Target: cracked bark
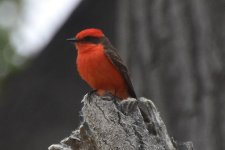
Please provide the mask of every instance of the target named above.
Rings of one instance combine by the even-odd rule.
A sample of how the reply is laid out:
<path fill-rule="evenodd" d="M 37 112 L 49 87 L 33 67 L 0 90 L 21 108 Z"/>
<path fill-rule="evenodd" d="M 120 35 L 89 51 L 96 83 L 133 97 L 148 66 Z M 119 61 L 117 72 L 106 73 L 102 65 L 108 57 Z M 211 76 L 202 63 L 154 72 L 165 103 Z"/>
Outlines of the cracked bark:
<path fill-rule="evenodd" d="M 128 100 L 118 101 L 114 97 L 108 96 L 100 97 L 94 94 L 90 96 L 86 95 L 82 101 L 83 102 L 82 115 L 83 119 L 82 123 L 78 129 L 72 132 L 70 136 L 64 139 L 58 144 L 54 144 L 49 147 L 49 150 L 108 150 L 112 149 L 135 150 L 175 150 L 179 149 L 192 150 L 193 148 L 192 143 L 188 142 L 181 144 L 177 144 L 170 137 L 167 132 L 166 127 L 159 114 L 153 102 L 145 98 L 141 98 L 138 100 L 131 98 L 126 99 Z"/>

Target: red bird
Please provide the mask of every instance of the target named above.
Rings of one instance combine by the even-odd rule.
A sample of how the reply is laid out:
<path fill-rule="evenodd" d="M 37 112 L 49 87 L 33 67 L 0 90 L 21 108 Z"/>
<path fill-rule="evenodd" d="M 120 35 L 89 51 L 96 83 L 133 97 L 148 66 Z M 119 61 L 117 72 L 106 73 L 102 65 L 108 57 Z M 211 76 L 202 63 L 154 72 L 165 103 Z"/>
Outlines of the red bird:
<path fill-rule="evenodd" d="M 125 99 L 129 97 L 137 98 L 133 88 L 131 81 L 129 77 L 127 68 L 118 54 L 116 49 L 112 46 L 110 42 L 100 29 L 90 28 L 91 29 L 86 29 L 79 32 L 75 37 L 67 40 L 74 42 L 78 53 L 76 62 L 78 71 L 82 79 L 86 81 L 93 89 L 97 91 L 97 94 L 101 96 L 107 93 L 107 92 L 121 99 Z"/>

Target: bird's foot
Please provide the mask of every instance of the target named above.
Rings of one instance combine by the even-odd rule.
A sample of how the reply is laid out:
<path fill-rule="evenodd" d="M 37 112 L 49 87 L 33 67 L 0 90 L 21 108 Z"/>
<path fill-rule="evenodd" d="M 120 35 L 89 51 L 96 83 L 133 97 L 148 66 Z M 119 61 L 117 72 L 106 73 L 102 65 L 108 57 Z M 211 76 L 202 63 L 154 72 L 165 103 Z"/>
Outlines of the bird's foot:
<path fill-rule="evenodd" d="M 131 112 L 135 112 L 137 109 L 138 105 L 138 101 L 135 99 L 133 100 L 128 100 L 130 101 L 125 100 L 121 101 L 120 103 L 120 107 L 121 113 L 122 111 L 125 115 L 131 113 Z"/>
<path fill-rule="evenodd" d="M 115 100 L 118 98 L 111 93 L 106 91 L 104 94 L 103 96 L 102 94 L 102 99 L 106 101 L 110 101 Z"/>

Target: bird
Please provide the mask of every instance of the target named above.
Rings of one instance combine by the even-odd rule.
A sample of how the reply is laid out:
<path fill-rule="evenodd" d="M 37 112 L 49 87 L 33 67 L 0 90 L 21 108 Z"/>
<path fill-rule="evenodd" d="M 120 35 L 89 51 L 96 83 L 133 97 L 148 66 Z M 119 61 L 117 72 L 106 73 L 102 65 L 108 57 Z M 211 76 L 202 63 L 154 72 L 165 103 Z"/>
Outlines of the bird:
<path fill-rule="evenodd" d="M 117 50 L 113 47 L 110 41 L 104 34 L 102 30 L 97 28 L 87 28 L 77 33 L 74 37 L 67 39 L 68 41 L 72 42 L 77 50 L 77 54 L 76 63 L 78 72 L 82 79 L 87 82 L 87 83 L 100 97 L 108 93 L 122 100 L 129 98 L 127 97 L 137 98 L 129 75 L 128 70 L 126 66 L 119 55 Z"/>

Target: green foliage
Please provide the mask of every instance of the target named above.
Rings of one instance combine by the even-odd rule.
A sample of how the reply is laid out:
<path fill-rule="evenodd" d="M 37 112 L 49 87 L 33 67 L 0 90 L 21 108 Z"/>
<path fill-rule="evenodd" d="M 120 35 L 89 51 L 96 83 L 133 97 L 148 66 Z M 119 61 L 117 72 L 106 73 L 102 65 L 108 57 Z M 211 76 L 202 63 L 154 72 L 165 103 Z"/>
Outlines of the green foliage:
<path fill-rule="evenodd" d="M 20 15 L 22 3 L 22 0 L 0 0 L 0 47 L 0 94 L 1 92 L 1 87 L 4 80 L 8 75 L 18 69 L 18 67 L 22 67 L 19 65 L 17 65 L 16 61 L 19 57 L 10 41 L 11 36 L 10 38 L 12 32 L 17 26 L 18 19 Z"/>

